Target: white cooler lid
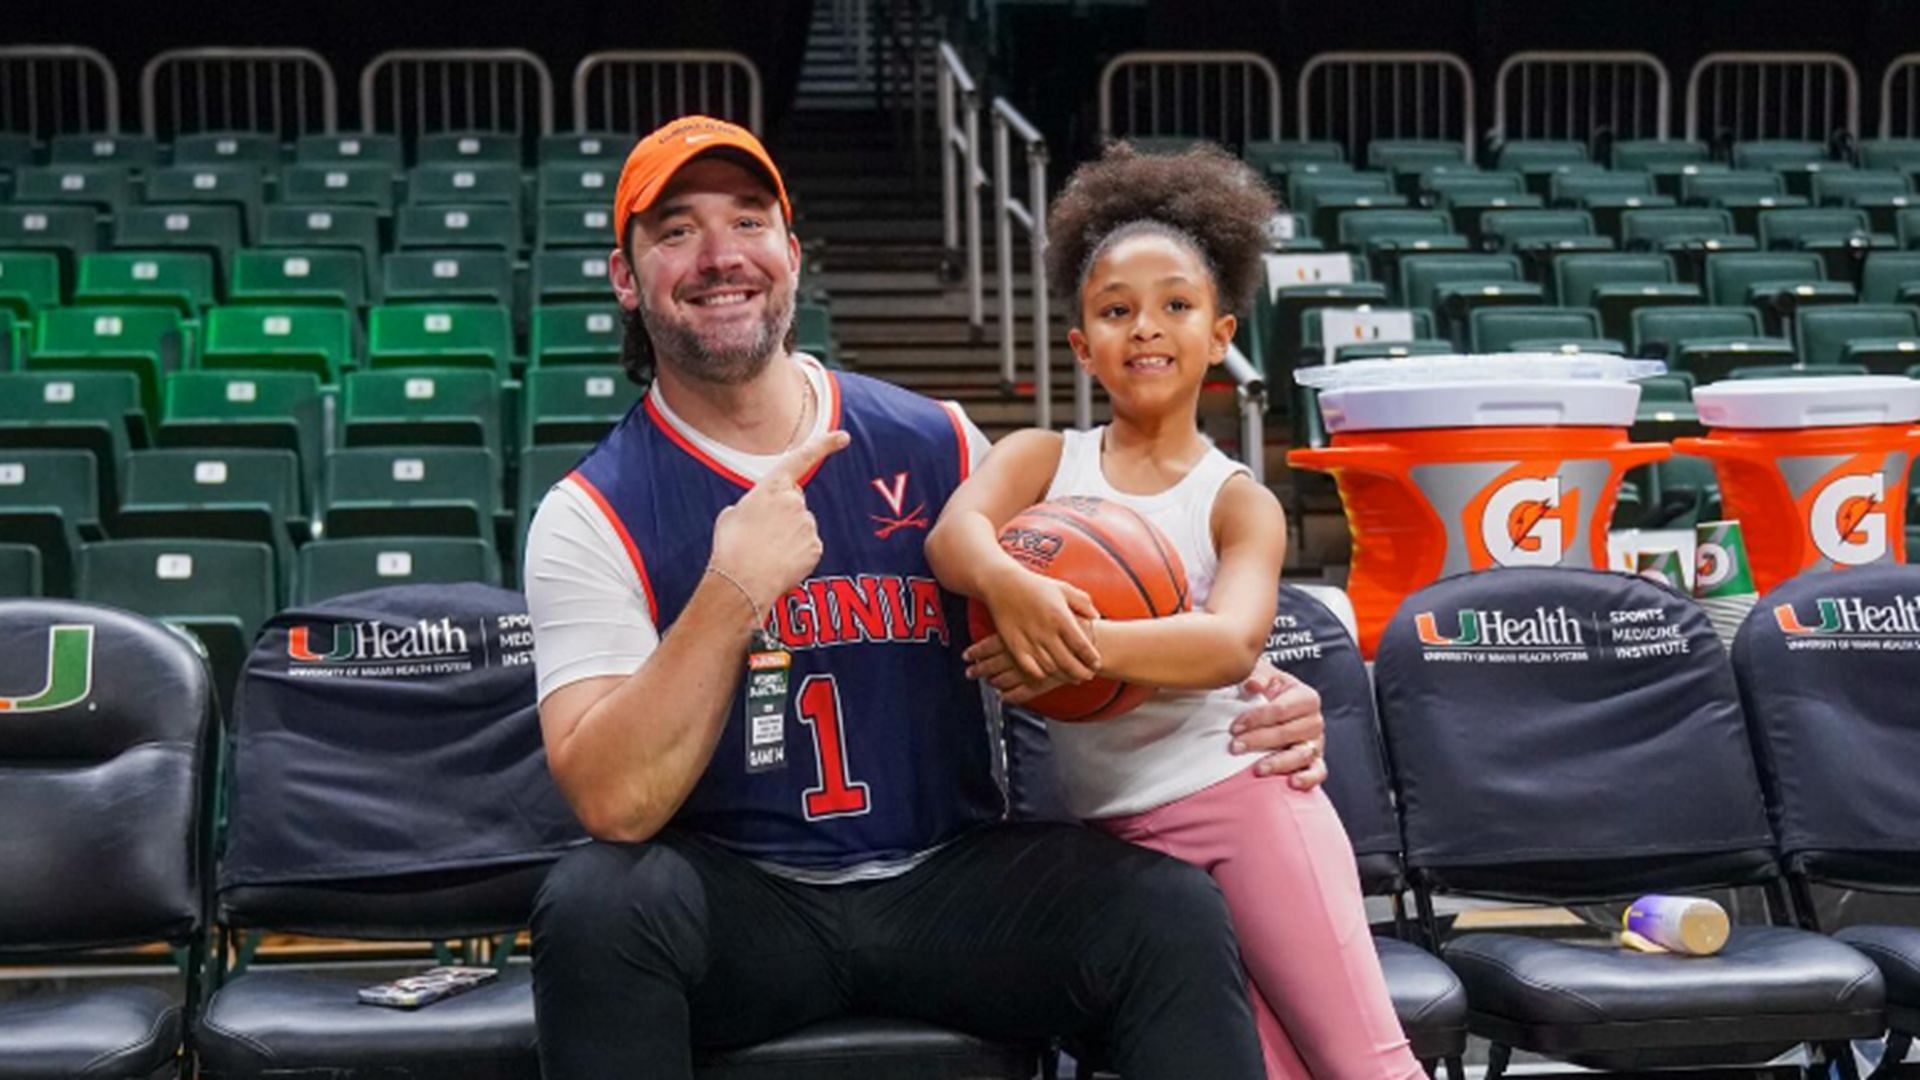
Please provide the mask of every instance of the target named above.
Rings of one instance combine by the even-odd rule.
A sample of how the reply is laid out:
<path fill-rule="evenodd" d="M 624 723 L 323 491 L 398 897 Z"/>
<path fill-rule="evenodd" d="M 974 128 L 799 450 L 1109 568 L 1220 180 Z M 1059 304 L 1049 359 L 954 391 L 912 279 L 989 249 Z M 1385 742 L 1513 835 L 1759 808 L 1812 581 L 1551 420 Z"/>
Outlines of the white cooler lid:
<path fill-rule="evenodd" d="M 1641 388 L 1634 383 L 1568 380 L 1512 380 L 1361 386 L 1323 392 L 1319 398 L 1325 424 L 1330 433 L 1394 430 L 1484 427 L 1592 426 L 1626 428 L 1633 424 Z"/>
<path fill-rule="evenodd" d="M 1794 429 L 1881 424 L 1908 424 L 1920 419 L 1920 381 L 1898 376 L 1825 376 L 1821 377 L 1723 381 L 1695 389 L 1693 396 L 1701 421 L 1709 427 L 1744 429 Z"/>
<path fill-rule="evenodd" d="M 1503 354 L 1414 356 L 1399 358 L 1354 361 L 1295 369 L 1294 378 L 1299 384 L 1326 391 L 1358 386 L 1420 384 L 1447 384 L 1477 381 L 1625 381 L 1665 373 L 1665 363 L 1656 360 L 1630 359 L 1607 354 L 1509 353 Z"/>

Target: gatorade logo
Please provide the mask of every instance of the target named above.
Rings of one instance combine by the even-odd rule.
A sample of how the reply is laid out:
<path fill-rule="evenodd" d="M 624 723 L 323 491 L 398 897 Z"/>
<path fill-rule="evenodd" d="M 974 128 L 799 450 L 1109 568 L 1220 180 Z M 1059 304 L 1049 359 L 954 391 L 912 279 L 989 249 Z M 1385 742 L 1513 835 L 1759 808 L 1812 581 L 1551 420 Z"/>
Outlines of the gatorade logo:
<path fill-rule="evenodd" d="M 1889 553 L 1889 534 L 1884 473 L 1874 472 L 1842 475 L 1826 484 L 1814 498 L 1809 514 L 1809 529 L 1815 548 L 1825 557 L 1838 565 L 1859 565 L 1885 560 Z"/>
<path fill-rule="evenodd" d="M 49 630 L 48 663 L 45 683 L 37 692 L 20 697 L 0 697 L 0 714 L 54 711 L 80 703 L 90 695 L 93 663 L 94 627 L 90 625 L 54 625 Z"/>
<path fill-rule="evenodd" d="M 1696 584 L 1702 594 L 1728 581 L 1737 569 L 1734 558 L 1725 545 L 1709 542 L 1698 544 L 1696 552 Z"/>
<path fill-rule="evenodd" d="M 1569 525 L 1562 503 L 1561 479 L 1557 476 L 1513 479 L 1492 490 L 1480 515 L 1480 539 L 1493 563 L 1504 566 L 1557 566 L 1564 556 Z"/>

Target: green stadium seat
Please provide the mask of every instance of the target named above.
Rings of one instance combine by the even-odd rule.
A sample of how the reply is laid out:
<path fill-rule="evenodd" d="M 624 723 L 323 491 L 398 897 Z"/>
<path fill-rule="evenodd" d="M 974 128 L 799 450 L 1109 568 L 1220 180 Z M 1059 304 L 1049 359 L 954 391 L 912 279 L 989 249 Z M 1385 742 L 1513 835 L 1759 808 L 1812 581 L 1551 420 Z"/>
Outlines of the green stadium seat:
<path fill-rule="evenodd" d="M 1810 378 L 1855 376 L 1868 374 L 1866 367 L 1856 364 L 1835 364 L 1810 366 L 1802 364 L 1760 365 L 1740 368 L 1731 373 L 1730 378 L 1738 380 L 1745 379 Z"/>
<path fill-rule="evenodd" d="M 1495 159 L 1495 167 L 1502 171 L 1520 171 L 1529 166 L 1583 163 L 1590 159 L 1585 143 L 1576 141 L 1534 140 L 1514 140 L 1501 145 Z"/>
<path fill-rule="evenodd" d="M 1736 169 L 1754 169 L 1775 170 L 1812 163 L 1821 163 L 1827 160 L 1826 147 L 1823 143 L 1809 140 L 1754 140 L 1735 143 L 1732 148 L 1732 163 Z"/>
<path fill-rule="evenodd" d="M 1471 173 L 1446 172 L 1422 175 L 1421 190 L 1431 201 L 1440 202 L 1452 196 L 1495 196 L 1499 195 L 1522 196 L 1528 193 L 1522 177 L 1514 172 L 1491 172 Z"/>
<path fill-rule="evenodd" d="M 564 478 L 594 448 L 591 443 L 524 447 L 520 454 L 516 479 L 515 506 L 515 548 L 524 554 L 526 535 L 535 511 L 550 489 Z"/>
<path fill-rule="evenodd" d="M 227 295 L 229 304 L 306 305 L 338 306 L 353 313 L 367 304 L 365 272 L 359 252 L 341 249 L 254 249 L 237 252 Z"/>
<path fill-rule="evenodd" d="M 395 187 L 396 173 L 392 167 L 382 164 L 330 163 L 292 166 L 282 172 L 280 180 L 280 200 L 284 203 L 309 206 L 358 205 L 372 207 L 383 216 L 392 214 L 397 202 Z"/>
<path fill-rule="evenodd" d="M 1920 310 L 1904 305 L 1862 304 L 1814 307 L 1800 312 L 1793 322 L 1800 362 L 1810 367 L 1832 364 L 1857 364 L 1874 373 L 1900 375 L 1920 357 Z"/>
<path fill-rule="evenodd" d="M 77 598 L 118 607 L 177 625 L 191 632 L 206 648 L 216 690 L 224 704 L 230 704 L 232 689 L 260 627 L 278 608 L 274 554 L 266 544 L 221 540 L 127 539 L 87 544 L 80 551 Z"/>
<path fill-rule="evenodd" d="M 1334 363 L 1371 359 L 1393 359 L 1425 355 L 1450 355 L 1458 352 L 1458 348 L 1449 341 L 1430 339 L 1417 339 L 1403 342 L 1364 342 L 1338 346 L 1334 351 Z"/>
<path fill-rule="evenodd" d="M 518 135 L 493 132 L 457 131 L 422 135 L 415 148 L 416 160 L 421 164 L 445 164 L 465 166 L 476 164 L 492 164 L 509 166 L 517 170 L 521 164 L 521 141 Z"/>
<path fill-rule="evenodd" d="M 1340 215 L 1337 221 L 1336 240 L 1341 247 L 1361 251 L 1366 250 L 1370 242 L 1379 238 L 1429 237 L 1451 235 L 1453 231 L 1451 219 L 1442 212 L 1417 209 L 1380 209 L 1376 210 L 1350 210 Z"/>
<path fill-rule="evenodd" d="M 1674 197 L 1661 194 L 1618 194 L 1596 193 L 1583 196 L 1578 200 L 1578 205 L 1592 213 L 1599 229 L 1606 234 L 1618 237 L 1623 233 L 1621 222 L 1625 214 L 1651 209 L 1675 208 L 1679 204 Z"/>
<path fill-rule="evenodd" d="M 1279 378 L 1296 363 L 1301 337 L 1301 320 L 1309 309 L 1322 307 L 1350 307 L 1385 304 L 1389 298 L 1384 284 L 1368 280 L 1365 260 L 1346 256 L 1346 279 L 1337 277 L 1308 280 L 1299 276 L 1286 277 L 1281 269 L 1300 256 L 1272 254 L 1266 257 L 1266 288 L 1256 301 L 1256 318 L 1264 311 L 1268 337 L 1262 354 L 1266 363 L 1277 367 L 1266 372 L 1269 378 Z"/>
<path fill-rule="evenodd" d="M 525 375 L 522 403 L 524 421 L 520 445 L 597 442 L 626 415 L 632 405 L 640 399 L 642 392 L 619 368 L 558 367 L 530 369 Z"/>
<path fill-rule="evenodd" d="M 1721 250 L 1719 245 L 1705 249 L 1704 242 L 1723 241 L 1736 236 L 1732 215 L 1724 209 L 1704 207 L 1630 209 L 1621 215 L 1620 226 L 1623 245 L 1629 251 L 1673 251 L 1695 245 L 1707 250 Z"/>
<path fill-rule="evenodd" d="M 1895 231 L 1901 248 L 1905 250 L 1920 248 L 1920 208 L 1910 208 L 1897 212 L 1895 219 Z"/>
<path fill-rule="evenodd" d="M 1629 348 L 1622 340 L 1610 338 L 1578 338 L 1550 337 L 1546 338 L 1517 338 L 1510 341 L 1507 346 L 1510 351 L 1524 353 L 1549 353 L 1565 355 L 1596 354 L 1618 356 L 1625 356 Z"/>
<path fill-rule="evenodd" d="M 212 256 L 201 252 L 143 252 L 117 251 L 90 253 L 81 257 L 74 295 L 74 304 L 97 306 L 132 305 L 161 305 L 192 321 L 215 300 L 215 274 Z"/>
<path fill-rule="evenodd" d="M 289 451 L 297 455 L 302 481 L 302 515 L 311 515 L 317 501 L 325 441 L 321 385 L 315 374 L 300 372 L 252 372 L 238 373 L 194 371 L 173 374 L 167 381 L 163 417 L 156 439 L 161 446 L 172 448 L 257 448 Z"/>
<path fill-rule="evenodd" d="M 518 167 L 514 165 L 470 164 L 421 164 L 408 173 L 408 201 L 418 205 L 501 203 L 519 207 L 523 199 L 523 187 Z"/>
<path fill-rule="evenodd" d="M 369 363 L 373 366 L 413 366 L 478 365 L 505 378 L 513 354 L 512 317 L 505 307 L 469 304 L 414 304 L 376 307 L 369 314 Z"/>
<path fill-rule="evenodd" d="M 59 257 L 50 251 L 16 250 L 0 245 L 0 309 L 9 312 L 22 321 L 31 321 L 39 310 L 60 305 L 62 298 L 62 283 Z"/>
<path fill-rule="evenodd" d="M 194 166 L 157 169 L 147 174 L 143 199 L 150 204 L 231 206 L 239 211 L 246 236 L 257 235 L 261 210 L 265 200 L 265 184 L 259 167 L 248 166 Z"/>
<path fill-rule="evenodd" d="M 152 250 L 185 250 L 206 252 L 214 257 L 219 280 L 225 281 L 235 252 L 242 246 L 244 236 L 240 211 L 232 206 L 174 204 L 131 207 L 120 212 L 115 219 L 114 246 L 123 249 Z"/>
<path fill-rule="evenodd" d="M 480 539 L 432 537 L 374 537 L 355 539 L 315 541 L 300 548 L 294 605 L 308 605 L 355 592 L 400 585 L 478 582 L 498 586 L 502 584 L 501 561 L 492 544 Z"/>
<path fill-rule="evenodd" d="M 625 334 L 618 304 L 607 302 L 542 305 L 534 310 L 530 340 L 530 366 L 534 368 L 559 364 L 617 364 Z M 798 321 L 798 306 L 796 312 L 796 330 Z"/>
<path fill-rule="evenodd" d="M 1456 342 L 1463 342 L 1471 311 L 1479 307 L 1543 303 L 1545 298 L 1540 286 L 1523 280 L 1518 256 L 1510 254 L 1412 255 L 1400 261 L 1399 297 L 1404 306 L 1428 309 Z"/>
<path fill-rule="evenodd" d="M 1483 240 L 1502 251 L 1512 251 L 1527 241 L 1595 236 L 1593 217 L 1582 209 L 1552 209 L 1548 210 L 1506 210 L 1490 211 L 1482 215 L 1479 230 Z"/>
<path fill-rule="evenodd" d="M 354 316 L 346 309 L 314 306 L 269 306 L 250 305 L 215 308 L 207 314 L 200 367 L 210 370 L 307 371 L 332 384 L 354 360 Z"/>
<path fill-rule="evenodd" d="M 1857 157 L 1862 170 L 1888 170 L 1905 173 L 1909 173 L 1920 167 L 1920 140 L 1912 139 L 1889 138 L 1885 139 L 1862 139 L 1856 145 Z"/>
<path fill-rule="evenodd" d="M 612 163 L 617 167 L 621 165 L 632 149 L 636 140 L 632 134 L 608 131 L 595 131 L 542 136 L 538 146 L 538 164 L 543 165 L 579 162 Z"/>
<path fill-rule="evenodd" d="M 1438 196 L 1437 206 L 1451 215 L 1457 232 L 1468 237 L 1470 243 L 1479 244 L 1485 239 L 1479 233 L 1480 223 L 1489 212 L 1545 208 L 1545 200 L 1540 195 L 1529 193 L 1503 193 L 1462 191 L 1454 190 Z"/>
<path fill-rule="evenodd" d="M 1555 174 L 1551 180 L 1548 193 L 1551 204 L 1562 207 L 1576 207 L 1586 197 L 1599 194 L 1649 196 L 1655 194 L 1651 179 L 1646 173 L 1594 171 Z"/>
<path fill-rule="evenodd" d="M 346 446 L 480 446 L 498 454 L 504 447 L 502 394 L 498 380 L 488 371 L 454 368 L 354 373 L 346 377 L 341 409 L 342 444 Z"/>
<path fill-rule="evenodd" d="M 54 595 L 72 595 L 76 554 L 85 538 L 99 536 L 100 494 L 97 462 L 92 454 L 78 449 L 0 448 L 0 537 L 12 544 L 25 544 L 38 552 L 43 586 Z"/>
<path fill-rule="evenodd" d="M 1816 244 L 1845 244 L 1870 235 L 1871 229 L 1865 210 L 1840 207 L 1772 209 L 1758 216 L 1758 237 L 1763 250 L 1793 250 L 1810 248 Z"/>
<path fill-rule="evenodd" d="M 1601 164 L 1590 161 L 1570 162 L 1538 162 L 1527 164 L 1519 169 L 1526 192 L 1550 200 L 1557 177 L 1584 175 L 1607 175 L 1607 169 Z"/>
<path fill-rule="evenodd" d="M 573 301 L 609 301 L 613 296 L 609 277 L 607 248 L 603 246 L 597 248 L 545 249 L 534 254 L 532 267 L 533 295 L 535 304 L 559 303 Z"/>
<path fill-rule="evenodd" d="M 1863 302 L 1871 304 L 1908 303 L 1920 298 L 1920 253 L 1904 251 L 1875 251 L 1868 254 L 1863 264 L 1859 295 Z"/>
<path fill-rule="evenodd" d="M 1377 139 L 1370 142 L 1366 149 L 1366 159 L 1369 169 L 1384 171 L 1419 172 L 1429 167 L 1449 165 L 1472 165 L 1466 144 L 1451 141 L 1407 139 Z"/>
<path fill-rule="evenodd" d="M 290 596 L 295 540 L 306 537 L 307 526 L 302 513 L 300 464 L 293 452 L 281 449 L 197 448 L 139 451 L 129 457 L 123 500 L 110 528 L 115 539 L 146 538 L 242 540 L 263 543 L 274 550 L 280 597 Z"/>
<path fill-rule="evenodd" d="M 396 246 L 401 249 L 432 248 L 486 248 L 514 252 L 522 245 L 521 220 L 516 207 L 505 204 L 463 204 L 459 205 L 412 205 L 400 208 L 396 219 L 395 236 Z"/>
<path fill-rule="evenodd" d="M 798 351 L 811 355 L 829 367 L 839 367 L 833 341 L 830 309 L 824 302 L 796 302 L 793 328 Z"/>
<path fill-rule="evenodd" d="M 263 169 L 276 169 L 283 160 L 282 144 L 274 135 L 248 131 L 205 131 L 176 137 L 172 144 L 172 163 L 176 166 L 242 165 Z"/>
<path fill-rule="evenodd" d="M 1368 210 L 1411 207 L 1413 201 L 1407 196 L 1395 193 L 1391 194 L 1322 192 L 1315 196 L 1314 208 L 1308 218 L 1315 235 L 1323 240 L 1336 235 L 1338 221 L 1345 213 Z"/>
<path fill-rule="evenodd" d="M 131 204 L 133 187 L 128 168 L 115 165 L 56 165 L 42 168 L 23 168 L 15 174 L 13 200 L 18 203 L 73 204 L 87 205 L 108 213 L 115 213 Z"/>
<path fill-rule="evenodd" d="M 1739 252 L 1710 255 L 1706 262 L 1707 302 L 1717 305 L 1745 303 L 1758 307 L 1768 315 L 1770 330 L 1783 327 L 1797 310 L 1811 305 L 1856 302 L 1856 290 L 1848 283 L 1827 280 L 1825 260 L 1815 252 Z"/>
<path fill-rule="evenodd" d="M 327 457 L 325 537 L 332 539 L 377 536 L 449 536 L 491 538 L 499 508 L 498 489 L 500 470 L 494 453 L 478 447 L 367 447 L 336 450 Z"/>
<path fill-rule="evenodd" d="M 1395 190 L 1391 176 L 1377 172 L 1350 172 L 1336 173 L 1297 173 L 1289 176 L 1287 182 L 1287 202 L 1292 210 L 1310 216 L 1318 198 L 1322 195 L 1391 195 Z"/>
<path fill-rule="evenodd" d="M 1566 343 L 1583 343 L 1603 337 L 1599 313 L 1587 308 L 1514 306 L 1486 308 L 1473 311 L 1470 318 L 1468 340 L 1471 350 L 1477 354 L 1516 351 L 1537 351 L 1532 348 L 1517 348 L 1519 342 L 1551 343 L 1555 352 Z"/>
<path fill-rule="evenodd" d="M 377 283 L 373 277 L 381 250 L 379 214 L 374 208 L 361 206 L 270 206 L 264 214 L 260 247 L 271 249 L 343 249 L 357 253 L 365 270 L 368 298 L 377 298 Z"/>
<path fill-rule="evenodd" d="M 80 205 L 0 205 L 0 248 L 12 251 L 43 251 L 55 254 L 60 261 L 63 280 L 70 284 L 76 272 L 79 256 L 96 249 L 100 242 L 100 212 L 91 207 Z"/>
<path fill-rule="evenodd" d="M 1636 355 L 1664 357 L 1672 371 L 1690 374 L 1701 383 L 1715 382 L 1744 366 L 1792 363 L 1796 356 L 1787 340 L 1765 336 L 1759 311 L 1747 306 L 1677 306 L 1640 308 L 1633 315 L 1633 347 Z"/>
<path fill-rule="evenodd" d="M 140 404 L 149 418 L 159 416 L 160 381 L 164 373 L 181 369 L 192 352 L 186 328 L 178 313 L 165 307 L 62 307 L 42 312 L 36 321 L 32 348 L 27 359 L 27 370 L 56 371 L 128 371 L 140 378 Z"/>
<path fill-rule="evenodd" d="M 295 144 L 295 161 L 302 165 L 362 164 L 383 166 L 393 173 L 398 173 L 404 165 L 400 141 L 393 135 L 360 133 L 356 134 L 313 134 L 300 137 Z"/>
<path fill-rule="evenodd" d="M 1721 172 L 1699 172 L 1683 175 L 1680 180 L 1680 194 L 1682 201 L 1689 205 L 1702 206 L 1711 205 L 1713 200 L 1726 197 L 1757 198 L 1771 196 L 1784 198 L 1787 194 L 1784 178 L 1780 174 L 1770 171 L 1740 170 Z"/>
<path fill-rule="evenodd" d="M 1300 320 L 1297 347 L 1303 358 L 1303 366 L 1314 366 L 1323 362 L 1327 317 L 1331 314 L 1343 312 L 1365 312 L 1384 317 L 1406 314 L 1411 332 L 1404 338 L 1388 337 L 1344 343 L 1337 348 L 1356 347 L 1367 345 L 1397 345 L 1432 339 L 1434 323 L 1430 311 L 1415 309 L 1400 309 L 1364 304 L 1350 307 L 1322 307 L 1306 309 Z"/>
<path fill-rule="evenodd" d="M 1710 149 L 1705 142 L 1688 140 L 1633 139 L 1616 141 L 1611 148 L 1610 163 L 1613 169 L 1623 171 L 1649 171 L 1658 166 L 1683 166 L 1691 164 L 1704 164 L 1710 161 Z"/>
<path fill-rule="evenodd" d="M 16 366 L 16 359 L 25 355 L 27 340 L 27 328 L 32 322 L 18 319 L 10 309 L 0 305 L 0 372 L 12 371 Z"/>
<path fill-rule="evenodd" d="M 45 579 L 44 562 L 39 549 L 29 544 L 0 542 L 0 597 L 37 597 L 50 594 Z"/>
<path fill-rule="evenodd" d="M 54 165 L 88 165 L 111 166 L 135 170 L 151 168 L 159 163 L 159 148 L 155 140 L 143 136 L 76 133 L 55 136 L 48 141 L 48 161 Z"/>
<path fill-rule="evenodd" d="M 125 460 L 132 447 L 149 445 L 149 428 L 140 404 L 138 379 L 128 372 L 90 372 L 56 373 L 0 373 L 0 449 L 75 449 L 87 451 L 95 457 L 103 508 L 109 512 L 117 505 L 118 479 Z"/>
<path fill-rule="evenodd" d="M 1633 310 L 1644 306 L 1698 304 L 1703 297 L 1698 286 L 1676 282 L 1672 261 L 1662 253 L 1574 254 L 1556 262 L 1555 294 L 1561 304 L 1588 306 L 1599 311 L 1604 336 L 1624 340 L 1630 336 Z"/>
<path fill-rule="evenodd" d="M 1895 211 L 1920 203 L 1915 200 L 1912 182 L 1908 174 L 1890 170 L 1860 170 L 1819 173 L 1812 178 L 1811 199 L 1816 206 L 1836 206 L 1855 207 L 1868 211 L 1872 227 L 1879 231 L 1892 232 Z"/>
<path fill-rule="evenodd" d="M 612 202 L 622 166 L 618 159 L 586 162 L 549 163 L 541 165 L 538 175 L 538 200 L 541 205 L 585 203 L 604 207 Z"/>
<path fill-rule="evenodd" d="M 607 206 L 567 205 L 543 205 L 538 211 L 536 240 L 538 248 L 594 246 L 610 249 L 613 239 L 611 214 Z"/>
<path fill-rule="evenodd" d="M 487 250 L 449 250 L 445 251 L 401 251 L 383 256 L 383 295 L 388 304 L 419 302 L 442 304 L 453 303 L 479 303 L 511 308 L 516 298 L 513 261 L 503 252 Z"/>

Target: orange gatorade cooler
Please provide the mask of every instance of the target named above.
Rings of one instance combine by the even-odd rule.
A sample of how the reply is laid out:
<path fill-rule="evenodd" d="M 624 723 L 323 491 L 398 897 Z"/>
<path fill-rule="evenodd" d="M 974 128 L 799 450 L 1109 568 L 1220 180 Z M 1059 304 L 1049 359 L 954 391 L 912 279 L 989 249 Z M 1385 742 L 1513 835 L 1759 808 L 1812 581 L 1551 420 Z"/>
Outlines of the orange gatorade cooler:
<path fill-rule="evenodd" d="M 1762 594 L 1799 573 L 1905 560 L 1904 516 L 1910 468 L 1920 445 L 1920 382 L 1890 375 L 1720 382 L 1697 389 L 1693 395 L 1707 436 L 1675 440 L 1677 451 L 1711 459 L 1719 479 L 1725 516 L 1742 523 L 1755 585 Z"/>
<path fill-rule="evenodd" d="M 1597 356 L 1516 355 L 1416 357 L 1300 369 L 1295 379 L 1322 389 L 1319 402 L 1332 441 L 1328 448 L 1294 450 L 1287 459 L 1294 466 L 1333 474 L 1354 540 L 1348 591 L 1356 611 L 1362 651 L 1370 659 L 1382 630 L 1404 597 L 1446 575 L 1505 566 L 1606 567 L 1608 530 L 1621 477 L 1631 467 L 1669 457 L 1669 447 L 1628 442 L 1641 388 L 1628 380 L 1663 371 L 1662 363 Z"/>

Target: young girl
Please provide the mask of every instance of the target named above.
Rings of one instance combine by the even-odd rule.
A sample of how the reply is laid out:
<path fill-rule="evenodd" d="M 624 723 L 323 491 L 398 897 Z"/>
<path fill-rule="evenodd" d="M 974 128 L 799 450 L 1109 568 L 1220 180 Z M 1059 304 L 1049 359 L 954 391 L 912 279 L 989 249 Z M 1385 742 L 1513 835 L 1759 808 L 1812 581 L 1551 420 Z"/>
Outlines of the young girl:
<path fill-rule="evenodd" d="M 1368 929 L 1350 844 L 1325 793 L 1260 775 L 1230 751 L 1232 721 L 1246 706 L 1237 686 L 1253 669 L 1270 628 L 1285 542 L 1284 516 L 1275 496 L 1200 434 L 1196 413 L 1203 378 L 1224 355 L 1260 278 L 1264 225 L 1275 209 L 1263 183 L 1247 167 L 1212 147 L 1171 156 L 1140 156 L 1121 143 L 1075 173 L 1050 211 L 1048 256 L 1051 279 L 1073 292 L 1071 349 L 1111 398 L 1113 423 L 1086 432 L 1027 430 L 1007 437 L 950 499 L 926 545 L 940 582 L 989 606 L 998 631 L 966 652 L 972 671 L 1017 704 L 1057 686 L 1101 675 L 1162 689 L 1135 711 L 1105 722 L 1049 725 L 1064 797 L 1073 812 L 1099 829 L 1201 866 L 1216 879 L 1236 920 L 1269 1078 L 1424 1078 L 1393 1012 Z M 1071 494 L 1121 501 L 1150 519 L 1171 539 L 1185 565 L 1193 610 L 1149 621 L 1100 621 L 1084 592 L 1024 569 L 996 545 L 1000 526 L 1030 504 Z"/>

